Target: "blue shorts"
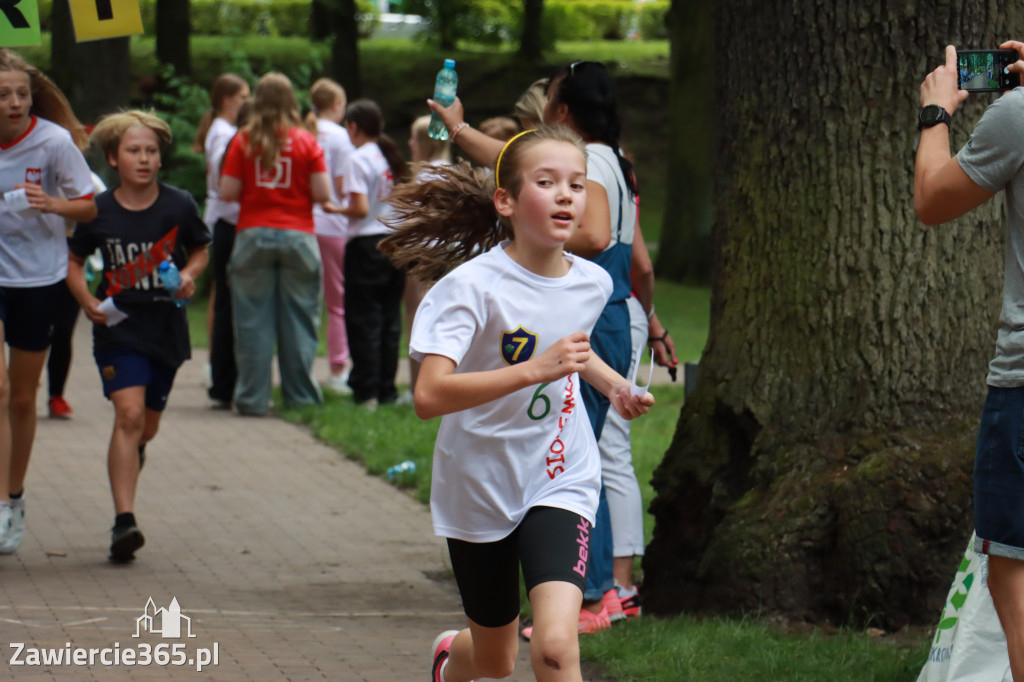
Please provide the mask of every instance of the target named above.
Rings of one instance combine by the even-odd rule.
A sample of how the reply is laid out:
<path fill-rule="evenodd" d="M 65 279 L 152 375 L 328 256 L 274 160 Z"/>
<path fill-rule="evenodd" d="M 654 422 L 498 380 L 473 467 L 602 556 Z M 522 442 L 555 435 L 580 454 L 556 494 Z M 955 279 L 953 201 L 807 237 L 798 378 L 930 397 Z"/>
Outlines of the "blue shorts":
<path fill-rule="evenodd" d="M 62 288 L 66 287 L 65 281 L 61 281 L 51 285 L 24 288 L 0 287 L 0 320 L 3 324 L 6 342 L 10 347 L 27 351 L 44 351 L 51 345 L 53 333 L 54 315 Z"/>
<path fill-rule="evenodd" d="M 974 477 L 974 502 L 976 537 L 975 551 L 1024 561 L 1024 387 L 1012 388 L 1001 388 L 989 386 L 977 438 Z"/>
<path fill-rule="evenodd" d="M 115 391 L 134 386 L 146 386 L 145 403 L 146 408 L 160 412 L 164 410 L 177 372 L 177 368 L 158 362 L 136 351 L 126 348 L 116 348 L 95 353 L 95 359 L 100 372 L 104 395 L 108 398 Z"/>

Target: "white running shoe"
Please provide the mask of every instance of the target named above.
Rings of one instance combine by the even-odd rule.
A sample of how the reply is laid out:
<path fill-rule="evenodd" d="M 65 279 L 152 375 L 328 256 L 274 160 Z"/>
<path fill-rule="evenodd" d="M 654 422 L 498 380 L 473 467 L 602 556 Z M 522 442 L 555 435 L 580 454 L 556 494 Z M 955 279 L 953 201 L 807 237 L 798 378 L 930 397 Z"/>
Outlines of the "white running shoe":
<path fill-rule="evenodd" d="M 347 395 L 353 393 L 348 384 L 350 371 L 347 367 L 341 375 L 333 375 L 326 381 L 322 385 L 323 388 L 338 394 Z"/>
<path fill-rule="evenodd" d="M 17 547 L 13 546 L 8 551 L 8 546 L 11 545 L 12 525 L 12 518 L 14 515 L 14 511 L 8 502 L 0 502 L 0 554 L 8 555 L 13 553 Z"/>

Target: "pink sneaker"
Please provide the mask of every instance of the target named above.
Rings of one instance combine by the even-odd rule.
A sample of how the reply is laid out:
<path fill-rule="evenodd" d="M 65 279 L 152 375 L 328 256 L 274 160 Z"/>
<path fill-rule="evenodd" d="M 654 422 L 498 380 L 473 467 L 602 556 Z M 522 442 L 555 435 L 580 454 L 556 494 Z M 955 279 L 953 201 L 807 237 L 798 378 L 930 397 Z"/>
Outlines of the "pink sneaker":
<path fill-rule="evenodd" d="M 584 608 L 580 610 L 578 629 L 578 634 L 592 634 L 611 627 L 611 624 L 607 608 L 602 604 L 601 612 L 595 614 Z"/>
<path fill-rule="evenodd" d="M 632 592 L 625 592 L 623 591 L 618 593 L 622 610 L 626 618 L 634 618 L 639 617 L 642 613 L 642 607 L 637 587 L 634 587 Z"/>
<path fill-rule="evenodd" d="M 607 611 L 610 623 L 626 619 L 626 617 L 616 589 L 614 587 L 605 593 L 602 598 L 602 606 Z"/>
<path fill-rule="evenodd" d="M 432 678 L 432 682 L 442 682 L 441 673 L 444 662 L 448 659 L 453 639 L 458 634 L 458 630 L 450 630 L 441 633 L 435 639 L 432 646 L 433 657 Z"/>

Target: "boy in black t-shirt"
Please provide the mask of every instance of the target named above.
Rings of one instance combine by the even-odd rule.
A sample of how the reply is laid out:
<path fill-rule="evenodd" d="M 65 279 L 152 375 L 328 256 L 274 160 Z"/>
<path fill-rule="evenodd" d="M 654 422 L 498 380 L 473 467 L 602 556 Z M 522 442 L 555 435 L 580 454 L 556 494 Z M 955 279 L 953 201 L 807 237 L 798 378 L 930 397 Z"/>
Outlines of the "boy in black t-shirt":
<path fill-rule="evenodd" d="M 93 142 L 100 146 L 119 175 L 120 186 L 97 197 L 98 216 L 91 222 L 78 225 L 71 241 L 67 284 L 94 326 L 94 353 L 101 376 L 104 393 L 115 405 L 115 420 L 108 453 L 108 467 L 116 514 L 109 559 L 117 563 L 131 561 L 145 540 L 134 518 L 135 495 L 146 444 L 155 436 L 178 366 L 191 355 L 186 311 L 173 300 L 192 297 L 196 279 L 207 264 L 207 246 L 211 238 L 189 193 L 156 181 L 162 153 L 171 143 L 171 132 L 166 122 L 147 112 L 129 111 L 103 117 L 92 133 Z M 94 297 L 87 287 L 84 269 L 85 258 L 98 247 L 104 256 L 103 280 Z M 171 258 L 180 270 L 182 285 L 172 294 L 163 286 L 156 270 L 160 263 Z M 120 312 L 127 316 L 121 321 L 113 320 Z"/>

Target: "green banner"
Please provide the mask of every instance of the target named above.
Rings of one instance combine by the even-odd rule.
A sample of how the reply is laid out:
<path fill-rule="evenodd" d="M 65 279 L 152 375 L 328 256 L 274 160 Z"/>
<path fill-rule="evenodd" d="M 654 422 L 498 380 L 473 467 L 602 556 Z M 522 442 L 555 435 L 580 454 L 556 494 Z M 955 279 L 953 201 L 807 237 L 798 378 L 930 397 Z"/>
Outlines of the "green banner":
<path fill-rule="evenodd" d="M 37 0 L 0 0 L 0 47 L 10 47 L 37 46 L 41 45 L 40 21 Z"/>

